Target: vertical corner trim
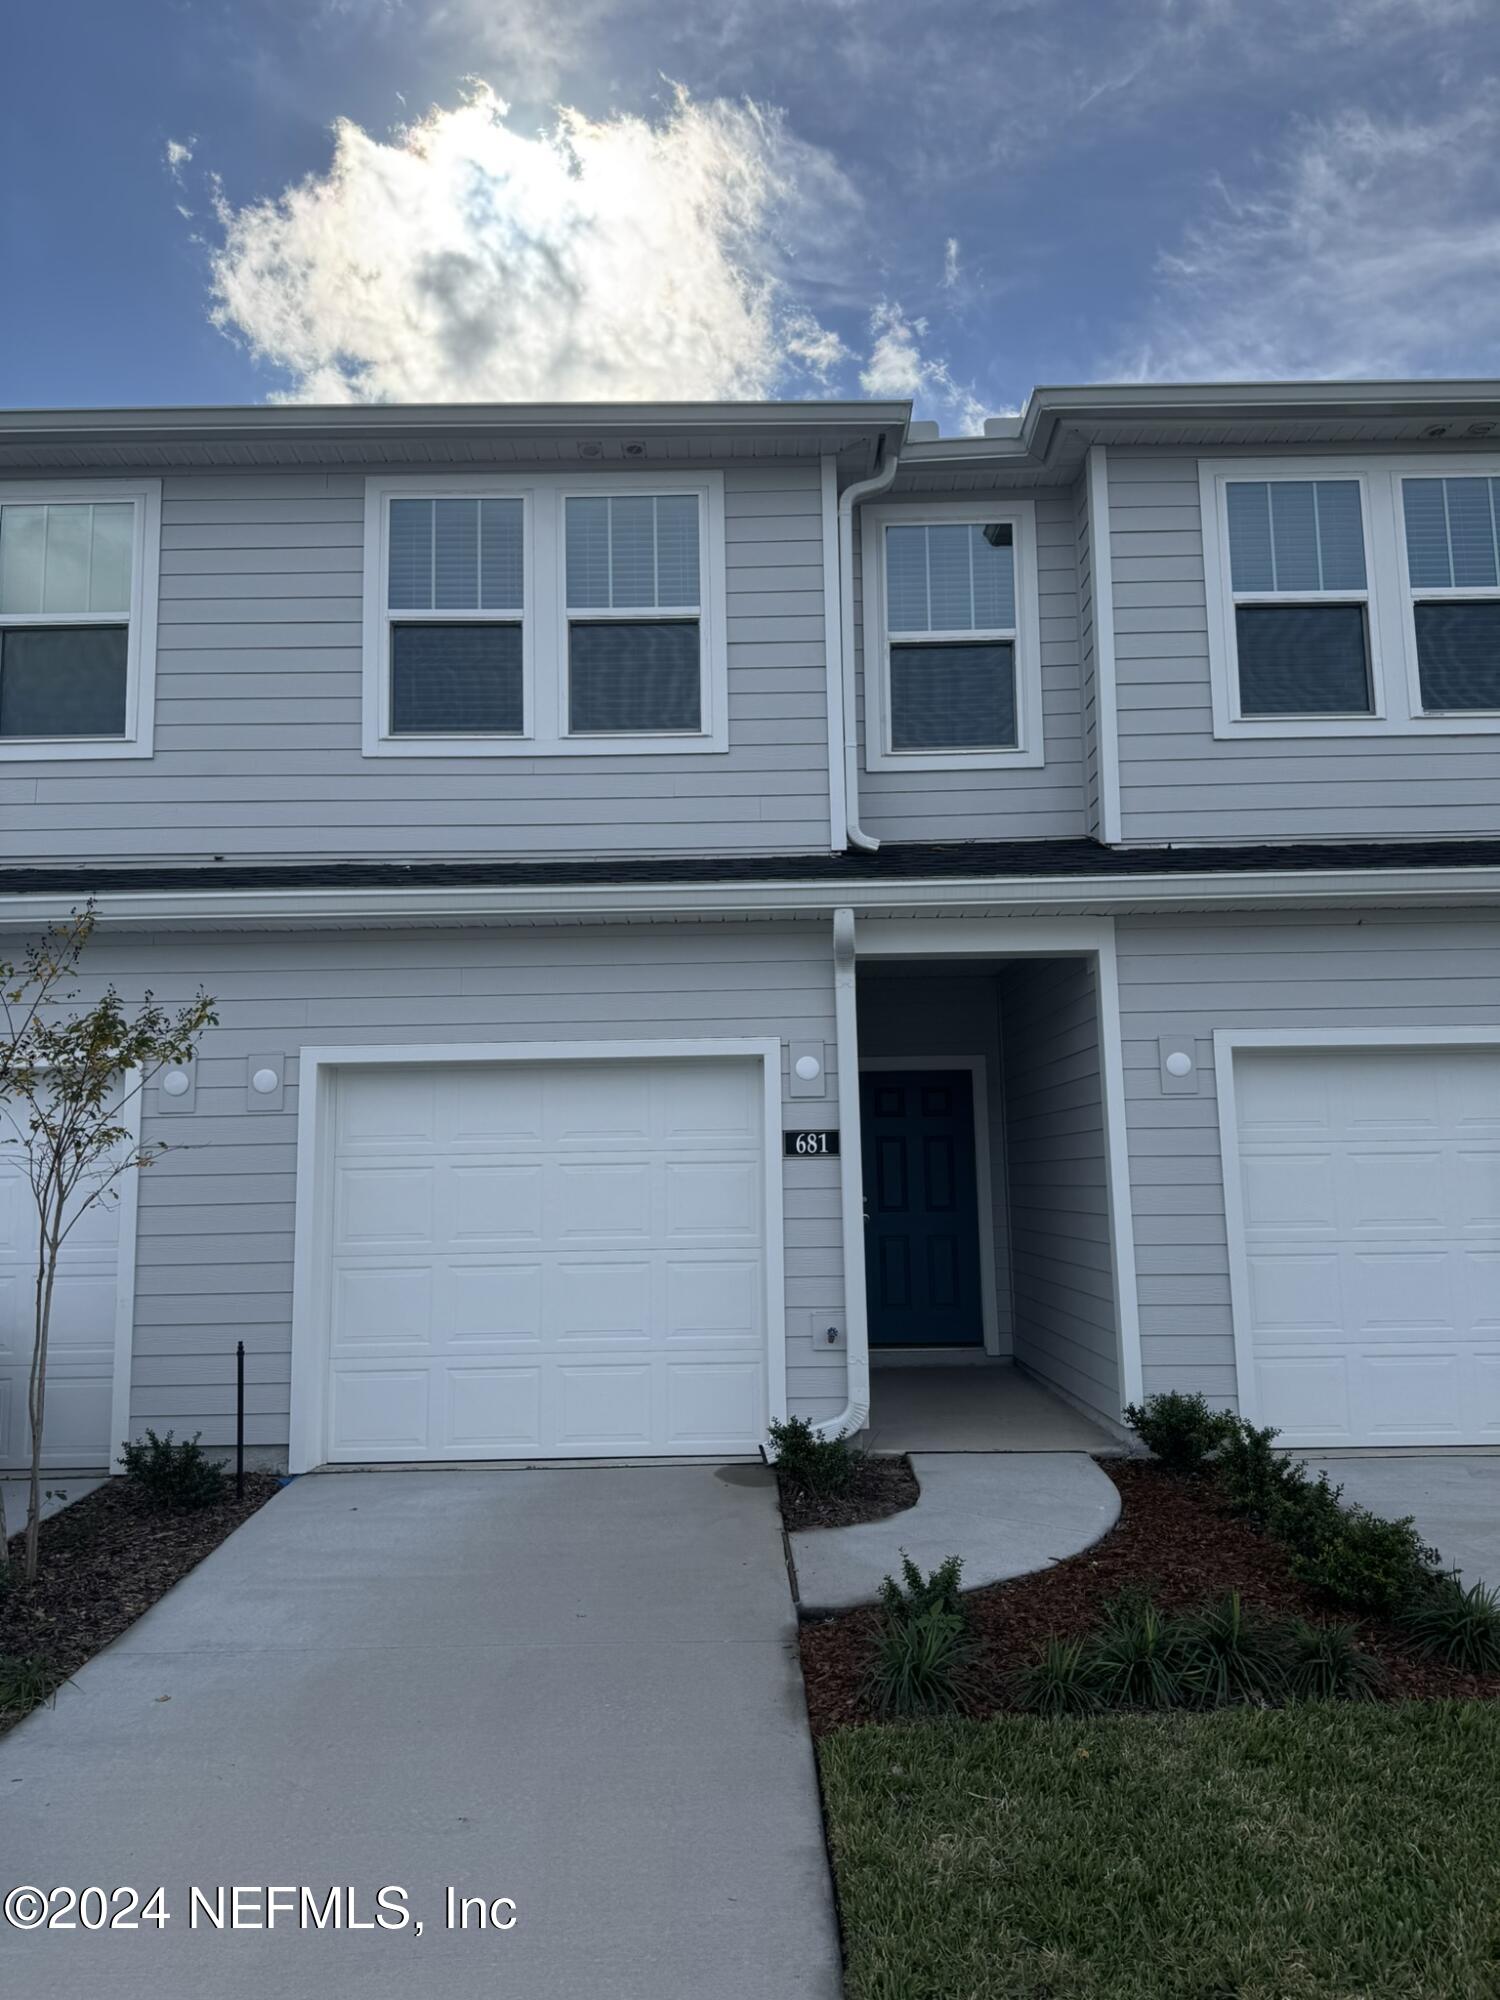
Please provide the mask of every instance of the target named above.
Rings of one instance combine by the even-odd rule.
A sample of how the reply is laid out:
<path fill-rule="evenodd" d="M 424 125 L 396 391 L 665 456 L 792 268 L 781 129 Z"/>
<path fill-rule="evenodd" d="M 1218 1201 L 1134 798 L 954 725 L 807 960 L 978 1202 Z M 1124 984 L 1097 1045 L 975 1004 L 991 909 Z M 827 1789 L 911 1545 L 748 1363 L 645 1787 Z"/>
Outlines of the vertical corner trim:
<path fill-rule="evenodd" d="M 1087 459 L 1089 538 L 1094 629 L 1094 665 L 1100 792 L 1100 836 L 1103 843 L 1114 847 L 1122 841 L 1117 686 L 1107 447 L 1097 443 L 1089 448 Z"/>

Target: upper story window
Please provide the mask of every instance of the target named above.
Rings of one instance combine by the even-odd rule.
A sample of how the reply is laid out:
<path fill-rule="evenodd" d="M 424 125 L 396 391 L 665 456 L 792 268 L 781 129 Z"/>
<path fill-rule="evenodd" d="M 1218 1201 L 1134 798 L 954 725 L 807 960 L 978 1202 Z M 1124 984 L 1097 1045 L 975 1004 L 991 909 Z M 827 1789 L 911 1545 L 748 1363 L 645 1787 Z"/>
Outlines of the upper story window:
<path fill-rule="evenodd" d="M 1418 696 L 1424 714 L 1500 713 L 1500 535 L 1496 529 L 1500 504 L 1500 477 L 1402 477 L 1404 537 Z"/>
<path fill-rule="evenodd" d="M 1225 482 L 1225 499 L 1233 597 L 1238 712 L 1245 717 L 1306 715 L 1361 716 L 1373 713 L 1367 610 L 1367 568 L 1359 481 L 1288 479 Z"/>
<path fill-rule="evenodd" d="M 596 475 L 579 479 L 550 475 L 371 480 L 367 500 L 365 753 L 374 755 L 588 755 L 723 750 L 727 745 L 722 475 Z"/>
<path fill-rule="evenodd" d="M 868 769 L 1004 767 L 1042 762 L 1033 510 L 1025 501 L 868 508 L 861 522 L 865 569 L 866 762 Z"/>
<path fill-rule="evenodd" d="M 1500 729 L 1500 466 L 1475 459 L 1365 454 L 1332 459 L 1226 460 L 1199 466 L 1215 736 L 1321 736 L 1467 732 Z"/>
<path fill-rule="evenodd" d="M 150 755 L 161 488 L 157 482 L 25 485 L 0 483 L 0 761 Z"/>

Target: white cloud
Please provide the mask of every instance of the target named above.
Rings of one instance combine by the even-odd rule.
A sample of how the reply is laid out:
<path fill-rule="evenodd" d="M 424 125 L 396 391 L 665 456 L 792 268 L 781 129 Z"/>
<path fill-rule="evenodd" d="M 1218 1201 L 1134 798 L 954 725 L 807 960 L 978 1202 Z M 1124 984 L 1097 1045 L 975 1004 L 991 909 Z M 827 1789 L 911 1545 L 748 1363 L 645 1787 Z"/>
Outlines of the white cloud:
<path fill-rule="evenodd" d="M 292 377 L 291 396 L 303 400 L 558 400 L 767 396 L 801 374 L 822 378 L 843 358 L 842 343 L 788 295 L 789 259 L 857 200 L 830 157 L 795 140 L 779 114 L 749 104 L 695 103 L 681 90 L 657 122 L 621 115 L 598 121 L 563 109 L 551 130 L 531 135 L 512 128 L 505 103 L 478 83 L 466 97 L 381 141 L 347 120 L 336 125 L 332 163 L 272 201 L 217 208 L 224 237 L 211 262 L 215 322 Z"/>
<path fill-rule="evenodd" d="M 1500 367 L 1500 112 L 1493 90 L 1484 90 L 1468 108 L 1429 120 L 1397 120 L 1352 110 L 1325 122 L 1301 126 L 1254 192 L 1216 186 L 1214 208 L 1162 262 L 1152 325 L 1121 368 L 1136 376 L 1235 379 L 1493 372 Z"/>
<path fill-rule="evenodd" d="M 184 141 L 169 138 L 164 149 L 165 164 L 172 178 L 181 184 L 184 168 L 192 161 L 197 141 L 195 137 Z"/>
<path fill-rule="evenodd" d="M 945 240 L 942 278 L 940 282 L 944 289 L 952 290 L 956 288 L 961 277 L 960 244 L 956 237 L 950 236 Z"/>
<path fill-rule="evenodd" d="M 859 380 L 867 395 L 878 398 L 913 399 L 919 415 L 948 415 L 956 420 L 962 434 L 979 433 L 986 411 L 971 389 L 955 380 L 945 360 L 923 355 L 921 344 L 931 331 L 925 318 L 909 317 L 898 304 L 883 301 L 871 314 L 870 327 L 872 346 Z"/>

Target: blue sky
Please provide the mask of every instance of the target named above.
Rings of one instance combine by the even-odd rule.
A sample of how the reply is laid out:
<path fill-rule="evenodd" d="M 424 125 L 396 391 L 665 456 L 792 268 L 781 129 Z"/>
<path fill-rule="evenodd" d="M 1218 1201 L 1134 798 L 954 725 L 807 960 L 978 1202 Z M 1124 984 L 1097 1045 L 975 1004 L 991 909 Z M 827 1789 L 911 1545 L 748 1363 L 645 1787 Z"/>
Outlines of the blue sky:
<path fill-rule="evenodd" d="M 0 401 L 13 405 L 908 393 L 950 432 L 1017 405 L 1036 381 L 1500 373 L 1500 19 L 1492 0 L 1076 0 L 719 0 L 296 0 L 60 0 L 11 16 L 0 44 L 10 88 L 0 139 L 0 218 L 9 284 L 0 320 Z"/>

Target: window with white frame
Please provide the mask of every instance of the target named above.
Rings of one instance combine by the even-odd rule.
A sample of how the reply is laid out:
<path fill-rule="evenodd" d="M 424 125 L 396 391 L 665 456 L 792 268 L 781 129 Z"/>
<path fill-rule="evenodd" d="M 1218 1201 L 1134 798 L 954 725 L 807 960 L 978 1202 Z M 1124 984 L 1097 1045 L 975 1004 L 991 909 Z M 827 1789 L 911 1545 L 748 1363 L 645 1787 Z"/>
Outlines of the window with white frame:
<path fill-rule="evenodd" d="M 369 483 L 367 527 L 375 557 L 366 567 L 366 754 L 599 754 L 727 748 L 722 479 L 718 474 L 539 475 L 463 477 L 441 482 L 394 477 Z"/>
<path fill-rule="evenodd" d="M 1500 477 L 1464 474 L 1453 476 L 1422 476 L 1401 478 L 1403 528 L 1418 697 L 1423 714 L 1500 714 Z"/>
<path fill-rule="evenodd" d="M 1358 479 L 1287 478 L 1224 481 L 1224 502 L 1232 593 L 1235 711 L 1241 718 L 1355 717 L 1375 714 L 1368 621 L 1368 581 L 1361 488 Z"/>
<path fill-rule="evenodd" d="M 1035 562 L 1031 504 L 871 508 L 864 517 L 867 723 L 866 760 L 869 768 L 958 767 L 1041 762 L 1040 696 L 1035 627 Z"/>
<path fill-rule="evenodd" d="M 158 482 L 113 482 L 86 487 L 60 483 L 43 485 L 0 484 L 0 759 L 15 760 L 149 754 L 151 744 L 151 683 L 154 664 L 160 503 Z"/>

